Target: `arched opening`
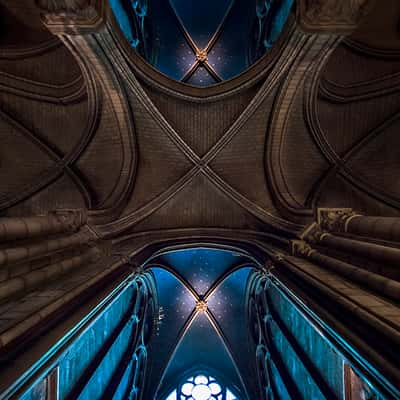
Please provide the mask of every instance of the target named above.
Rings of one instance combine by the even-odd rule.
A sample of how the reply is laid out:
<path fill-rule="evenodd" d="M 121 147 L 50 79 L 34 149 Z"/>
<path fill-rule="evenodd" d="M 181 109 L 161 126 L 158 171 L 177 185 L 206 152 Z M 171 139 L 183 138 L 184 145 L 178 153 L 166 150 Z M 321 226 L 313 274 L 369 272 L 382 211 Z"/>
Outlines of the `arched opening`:
<path fill-rule="evenodd" d="M 245 304 L 247 280 L 252 271 L 260 267 L 256 259 L 243 250 L 229 246 L 218 246 L 207 243 L 197 243 L 196 245 L 178 246 L 157 252 L 146 261 L 143 267 L 145 271 L 150 271 L 154 276 L 159 304 L 162 310 L 155 335 L 149 349 L 149 355 L 153 360 L 152 368 L 149 373 L 149 383 L 144 390 L 144 397 L 151 398 L 170 399 L 174 398 L 219 400 L 248 398 L 248 392 L 256 390 L 249 381 L 252 374 L 245 366 L 251 356 L 246 346 L 247 338 L 245 315 Z M 239 347 L 242 346 L 242 357 L 238 357 Z M 191 376 L 187 375 L 187 370 L 192 370 Z M 217 383 L 221 389 L 216 393 Z"/>
<path fill-rule="evenodd" d="M 151 0 L 130 1 L 124 0 L 111 0 L 111 5 L 122 32 L 132 48 L 150 64 L 169 78 L 194 86 L 205 87 L 233 78 L 255 63 L 270 50 L 281 34 L 292 8 L 293 0 L 251 0 L 229 0 L 193 2 L 174 0 L 155 1 Z M 236 29 L 240 23 L 241 29 Z"/>

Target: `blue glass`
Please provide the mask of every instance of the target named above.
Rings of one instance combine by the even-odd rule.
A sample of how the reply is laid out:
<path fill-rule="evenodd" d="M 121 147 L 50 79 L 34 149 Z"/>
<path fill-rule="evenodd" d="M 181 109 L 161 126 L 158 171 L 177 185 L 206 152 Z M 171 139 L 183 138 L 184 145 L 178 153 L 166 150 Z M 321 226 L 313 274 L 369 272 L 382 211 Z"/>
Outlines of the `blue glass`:
<path fill-rule="evenodd" d="M 325 400 L 324 396 L 295 352 L 285 337 L 274 322 L 270 322 L 270 339 L 274 342 L 278 352 L 282 355 L 282 360 L 287 370 L 292 377 L 302 395 L 302 398 L 306 399 L 321 400 Z"/>
<path fill-rule="evenodd" d="M 282 399 L 290 399 L 290 396 L 282 379 L 282 378 L 279 373 L 275 366 L 274 362 L 270 362 L 270 367 L 272 375 L 271 377 L 273 382 L 274 387 L 279 397 L 277 398 Z"/>
<path fill-rule="evenodd" d="M 176 399 L 185 400 L 239 400 L 239 398 L 234 395 L 231 390 L 223 386 L 214 377 L 207 374 L 202 373 L 188 378 L 180 385 L 179 394 L 177 389 L 174 389 L 165 400 L 178 400 Z"/>
<path fill-rule="evenodd" d="M 131 324 L 127 324 L 121 332 L 109 351 L 102 361 L 78 398 L 80 400 L 94 400 L 101 399 L 104 392 L 124 354 L 128 347 L 129 343 L 132 326 Z"/>
<path fill-rule="evenodd" d="M 127 392 L 131 392 L 132 377 L 140 372 L 144 372 L 146 358 L 142 357 L 142 364 L 134 362 L 134 353 L 137 348 L 147 352 L 142 344 L 143 328 L 146 324 L 138 325 L 138 318 L 132 314 L 138 303 L 139 298 L 144 294 L 146 296 L 152 286 L 150 273 L 142 276 L 129 277 L 115 289 L 104 299 L 81 321 L 68 332 L 43 358 L 51 354 L 57 354 L 56 364 L 58 373 L 57 392 L 60 400 L 75 393 L 74 398 L 81 400 L 94 400 L 103 398 L 107 389 L 114 391 L 113 399 L 125 399 Z M 47 390 L 45 385 L 46 377 L 42 377 L 19 398 L 25 400 L 37 400 L 47 397 L 42 390 Z M 40 359 L 34 367 L 36 375 L 42 366 Z M 139 379 L 136 390 L 142 391 L 142 383 Z M 152 321 L 155 316 L 151 313 L 146 313 L 147 317 Z M 87 380 L 81 378 L 90 372 Z M 90 369 L 95 366 L 94 370 Z"/>
<path fill-rule="evenodd" d="M 132 362 L 130 362 L 118 386 L 118 388 L 114 396 L 113 400 L 125 400 L 124 396 L 127 391 L 129 383 L 129 379 L 131 375 L 133 373 Z"/>

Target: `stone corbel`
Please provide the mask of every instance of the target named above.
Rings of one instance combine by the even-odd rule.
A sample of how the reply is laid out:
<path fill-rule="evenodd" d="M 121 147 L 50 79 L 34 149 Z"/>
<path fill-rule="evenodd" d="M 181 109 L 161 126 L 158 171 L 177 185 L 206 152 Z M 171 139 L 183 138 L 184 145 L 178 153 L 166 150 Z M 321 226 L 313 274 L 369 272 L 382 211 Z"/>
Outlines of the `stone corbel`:
<path fill-rule="evenodd" d="M 304 231 L 300 236 L 300 240 L 310 244 L 317 244 L 324 239 L 324 237 L 328 236 L 331 234 L 321 229 L 320 225 L 315 222 L 308 227 L 304 230 Z"/>
<path fill-rule="evenodd" d="M 112 242 L 108 240 L 99 240 L 95 242 L 94 242 L 101 252 L 102 255 L 107 257 L 111 257 L 113 254 Z"/>
<path fill-rule="evenodd" d="M 350 208 L 319 208 L 317 211 L 317 222 L 320 228 L 325 231 L 339 233 L 346 232 L 348 223 L 351 219 L 361 215 L 356 213 Z"/>
<path fill-rule="evenodd" d="M 64 222 L 68 224 L 70 230 L 72 231 L 76 230 L 87 223 L 87 211 L 83 209 L 58 209 L 49 213 L 55 216 Z"/>
<path fill-rule="evenodd" d="M 300 257 L 308 257 L 315 251 L 308 243 L 303 240 L 292 240 L 291 243 L 291 253 L 293 256 Z"/>
<path fill-rule="evenodd" d="M 365 16 L 370 12 L 375 0 L 297 0 L 297 20 L 300 27 L 305 33 L 324 33 L 342 35 L 349 35 L 359 26 Z"/>
<path fill-rule="evenodd" d="M 64 34 L 73 35 L 75 34 L 80 35 L 96 32 L 102 28 L 104 24 L 106 13 L 106 0 L 35 0 L 38 7 L 41 10 L 42 20 L 44 24 L 53 34 L 58 35 Z"/>

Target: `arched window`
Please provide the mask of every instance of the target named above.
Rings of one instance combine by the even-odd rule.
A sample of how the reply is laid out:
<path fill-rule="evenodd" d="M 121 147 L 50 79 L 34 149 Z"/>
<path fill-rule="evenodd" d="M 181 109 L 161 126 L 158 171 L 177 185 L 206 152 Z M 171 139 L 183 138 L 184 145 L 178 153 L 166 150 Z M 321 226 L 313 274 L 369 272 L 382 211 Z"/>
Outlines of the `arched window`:
<path fill-rule="evenodd" d="M 173 390 L 165 400 L 240 400 L 237 396 L 234 395 L 232 391 L 212 376 L 205 374 L 200 374 L 189 377 L 179 384 L 178 388 Z"/>

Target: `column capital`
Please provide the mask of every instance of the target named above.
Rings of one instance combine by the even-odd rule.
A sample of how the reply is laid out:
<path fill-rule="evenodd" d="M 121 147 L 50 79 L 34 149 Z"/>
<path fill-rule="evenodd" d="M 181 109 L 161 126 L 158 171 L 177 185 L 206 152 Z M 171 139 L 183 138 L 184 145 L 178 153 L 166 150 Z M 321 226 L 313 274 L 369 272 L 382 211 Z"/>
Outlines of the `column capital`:
<path fill-rule="evenodd" d="M 62 221 L 68 224 L 69 229 L 72 231 L 76 230 L 85 224 L 87 220 L 87 215 L 86 210 L 80 209 L 56 209 L 48 214 L 53 215 Z"/>
<path fill-rule="evenodd" d="M 375 0 L 297 0 L 297 20 L 300 27 L 305 33 L 322 33 L 342 35 L 349 35 L 355 30 L 365 16 L 370 12 Z"/>
<path fill-rule="evenodd" d="M 316 251 L 307 242 L 303 240 L 292 240 L 291 243 L 291 252 L 293 256 L 302 257 L 308 257 L 309 256 Z"/>
<path fill-rule="evenodd" d="M 47 28 L 54 34 L 58 35 L 60 34 L 79 35 L 91 33 L 98 31 L 103 25 L 105 19 L 106 9 L 106 4 L 105 0 L 35 0 L 37 6 L 41 11 L 42 21 Z"/>
<path fill-rule="evenodd" d="M 350 208 L 318 208 L 317 213 L 317 222 L 320 228 L 325 231 L 332 232 L 346 232 L 347 225 L 349 220 L 355 217 L 360 215 L 355 212 Z"/>
<path fill-rule="evenodd" d="M 284 254 L 282 253 L 277 252 L 275 253 L 274 253 L 272 257 L 273 257 L 274 260 L 279 262 L 280 261 L 284 260 L 285 258 Z"/>
<path fill-rule="evenodd" d="M 312 224 L 307 228 L 305 230 L 300 236 L 300 240 L 312 244 L 316 244 L 323 240 L 324 238 L 325 237 L 330 235 L 331 234 L 325 231 L 324 231 L 318 223 L 315 222 Z"/>

